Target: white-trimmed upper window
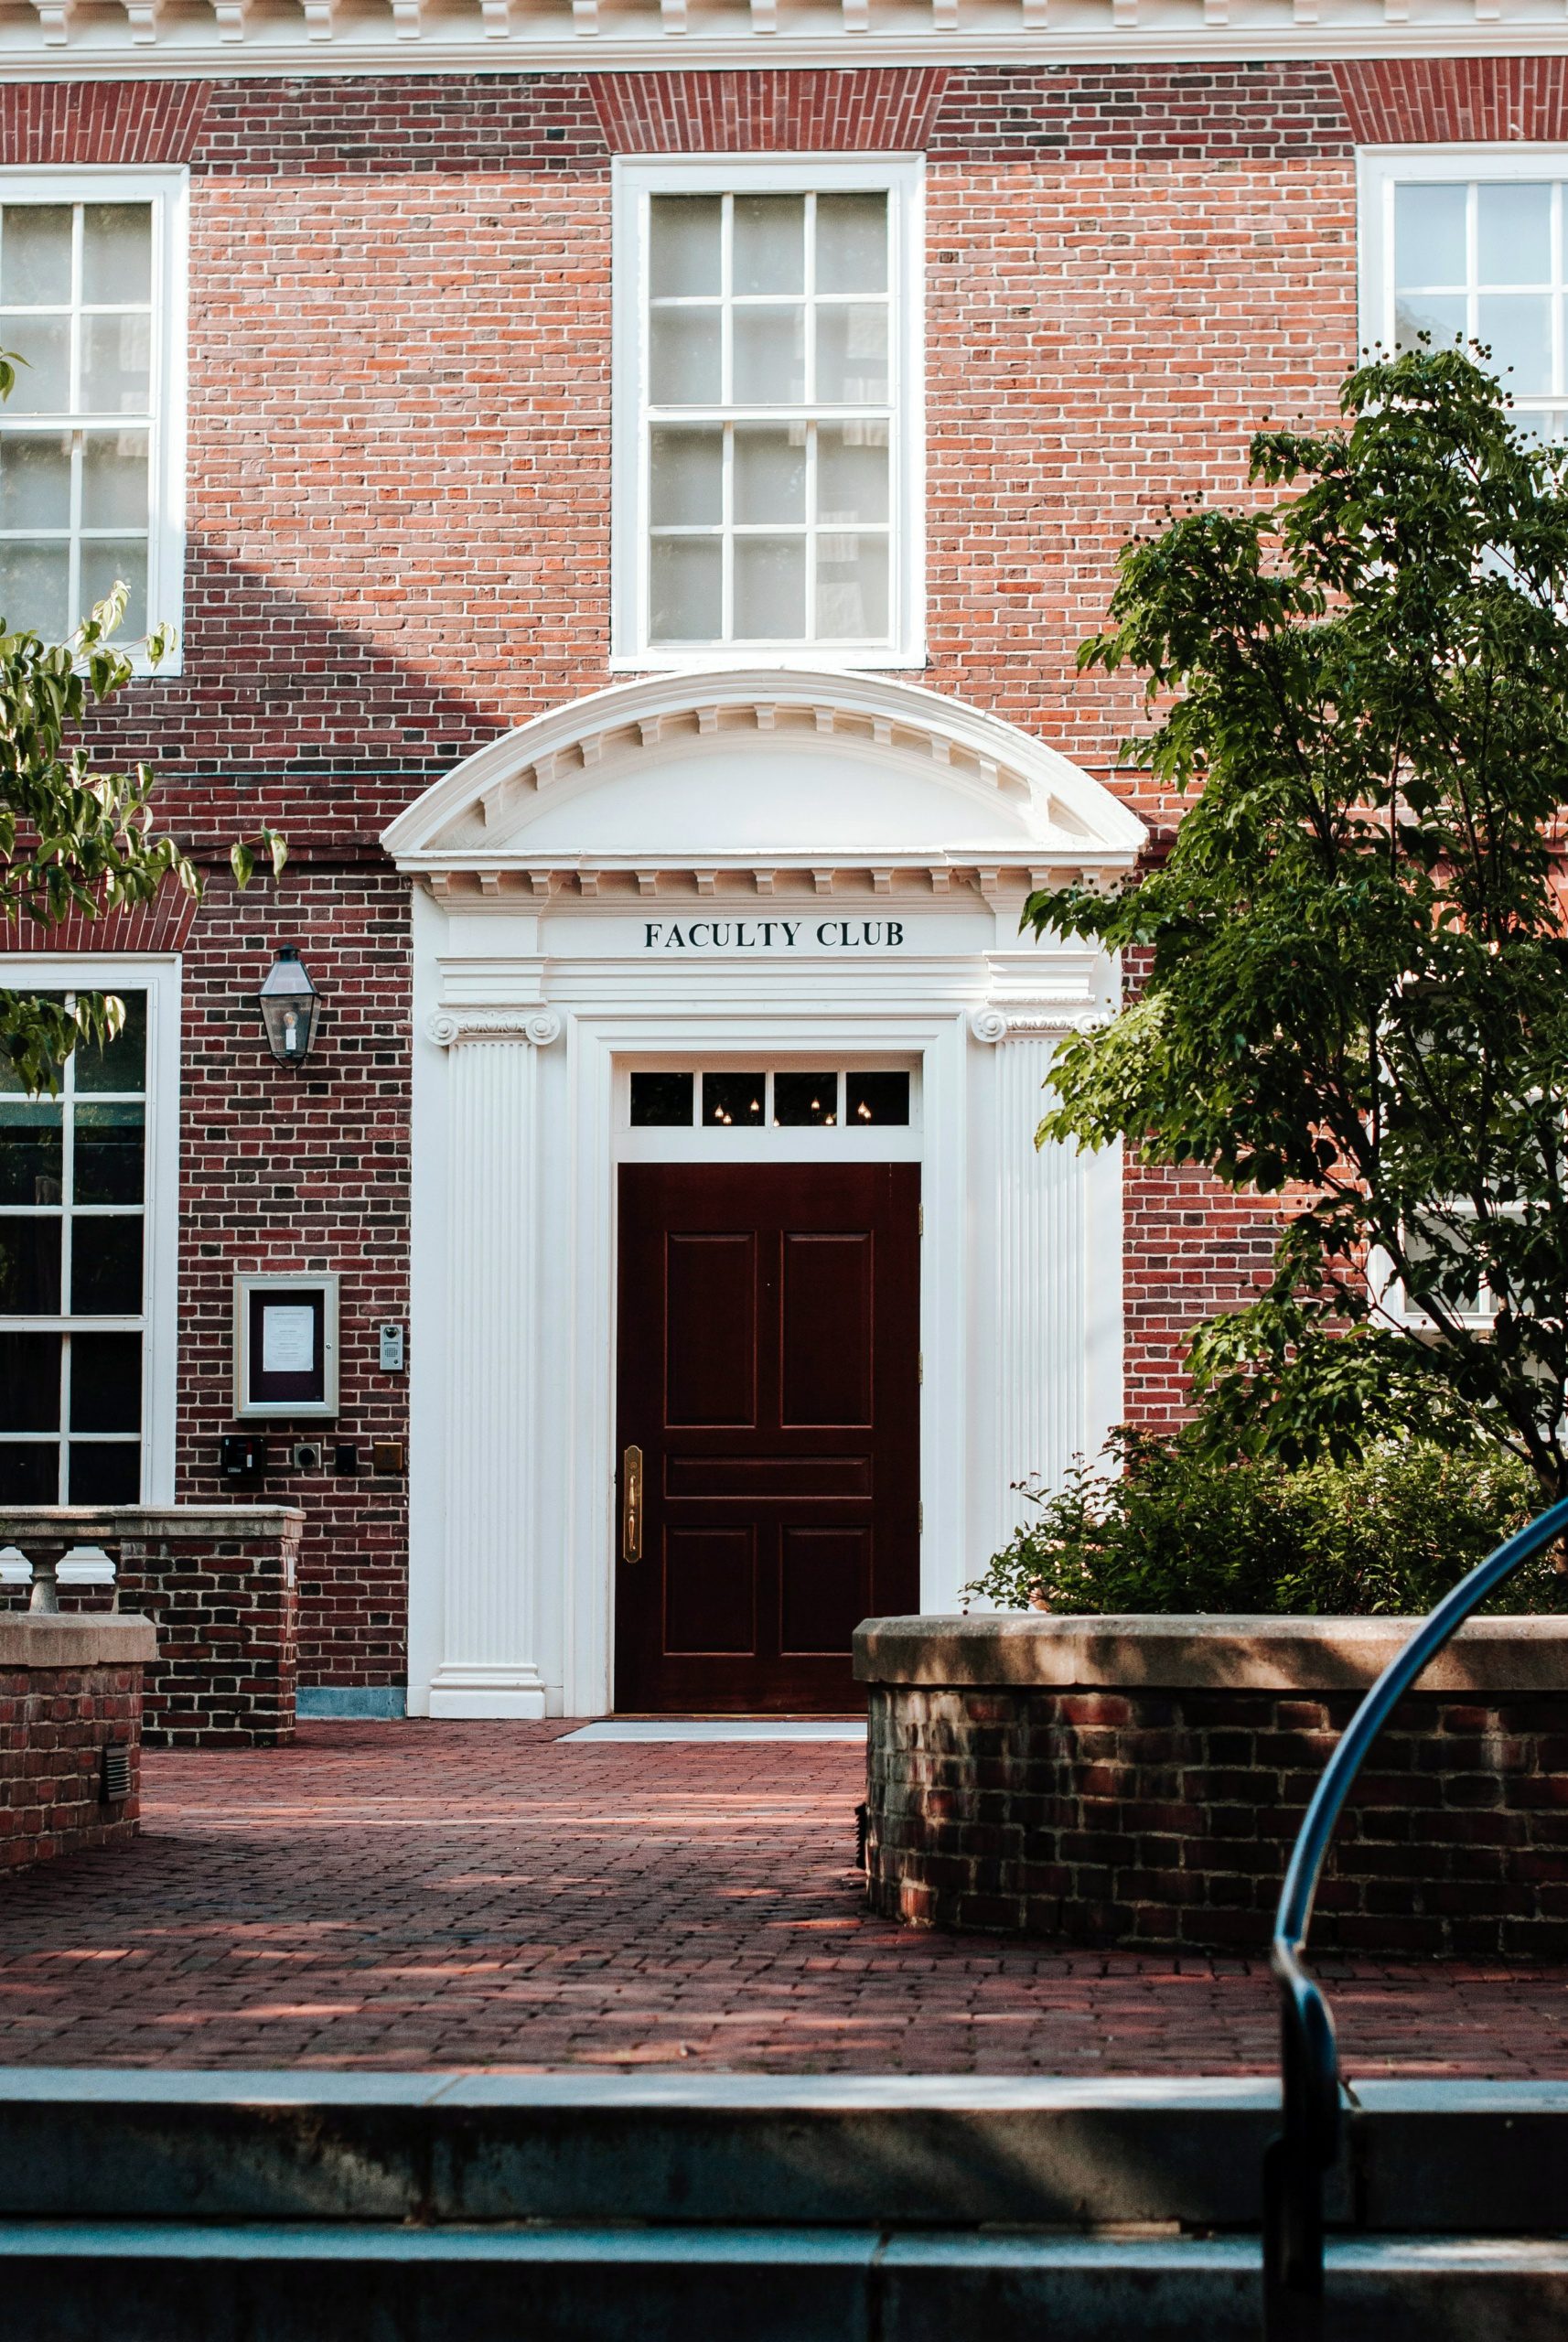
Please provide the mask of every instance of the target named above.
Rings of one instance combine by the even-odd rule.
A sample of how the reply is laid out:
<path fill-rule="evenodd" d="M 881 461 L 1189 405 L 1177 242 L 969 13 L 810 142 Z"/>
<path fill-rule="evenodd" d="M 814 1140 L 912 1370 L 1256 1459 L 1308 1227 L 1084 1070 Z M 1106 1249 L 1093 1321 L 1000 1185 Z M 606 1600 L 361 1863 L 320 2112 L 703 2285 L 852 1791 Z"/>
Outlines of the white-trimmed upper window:
<path fill-rule="evenodd" d="M 1436 348 L 1473 339 L 1491 348 L 1493 365 L 1514 402 L 1519 420 L 1552 438 L 1568 435 L 1568 332 L 1564 313 L 1568 279 L 1568 151 L 1555 147 L 1395 149 L 1362 155 L 1362 334 L 1366 342 L 1411 349 L 1424 331 Z"/>
<path fill-rule="evenodd" d="M 0 172 L 0 345 L 23 360 L 12 396 L 0 408 L 0 615 L 60 641 L 119 579 L 130 591 L 120 638 L 130 645 L 156 625 L 180 623 L 183 551 L 184 173 L 176 171 Z"/>
<path fill-rule="evenodd" d="M 921 661 L 920 165 L 911 161 L 724 161 L 617 164 L 616 657 L 620 665 L 749 664 L 794 658 L 814 664 L 905 665 Z"/>

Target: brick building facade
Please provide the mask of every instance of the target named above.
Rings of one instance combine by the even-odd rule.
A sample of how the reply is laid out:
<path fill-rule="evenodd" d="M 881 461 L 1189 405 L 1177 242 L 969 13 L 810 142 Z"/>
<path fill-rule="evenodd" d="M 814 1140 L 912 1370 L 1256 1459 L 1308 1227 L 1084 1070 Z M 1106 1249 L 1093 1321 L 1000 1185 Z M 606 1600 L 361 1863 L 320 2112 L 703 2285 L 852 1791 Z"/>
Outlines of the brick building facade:
<path fill-rule="evenodd" d="M 154 205 L 151 577 L 181 631 L 177 665 L 139 680 L 92 728 L 96 756 L 157 765 L 162 817 L 212 872 L 202 906 L 12 942 L 16 977 L 59 989 L 164 972 L 142 1070 L 105 1088 L 148 1134 L 142 1306 L 44 1282 L 11 1291 L 0 1487 L 12 1500 L 204 1501 L 235 1490 L 303 1507 L 300 1683 L 377 1711 L 532 1714 L 629 1704 L 833 1703 L 833 1671 L 746 1673 L 746 1654 L 837 1651 L 840 1608 L 946 1601 L 1007 1527 L 1010 1480 L 1063 1466 L 1118 1419 L 1176 1421 L 1188 1327 L 1249 1287 L 1267 1247 L 1263 1223 L 1196 1177 L 1035 1160 L 1026 1144 L 1053 1038 L 1114 1000 L 1115 971 L 1017 945 L 1016 909 L 1038 871 L 1126 869 L 1179 815 L 1116 758 L 1140 715 L 1135 678 L 1079 678 L 1073 653 L 1104 615 L 1118 546 L 1171 500 L 1242 492 L 1247 434 L 1267 414 L 1323 419 L 1402 261 L 1375 260 L 1407 181 L 1481 220 L 1445 300 L 1486 304 L 1489 188 L 1519 188 L 1549 224 L 1540 295 L 1561 374 L 1565 58 L 1507 54 L 1509 12 L 1465 42 L 1423 26 L 1151 34 L 1015 27 L 823 37 L 794 52 L 754 14 L 671 60 L 618 16 L 591 59 L 487 5 L 483 55 L 404 15 L 353 54 L 279 4 L 264 50 L 246 11 L 216 12 L 231 50 L 173 26 L 0 31 L 0 340 L 17 347 L 70 309 L 81 354 L 114 287 L 92 254 Z M 742 1376 L 782 1357 L 761 1510 L 682 1516 L 670 1424 L 741 1425 L 699 1382 L 729 1374 L 725 1281 L 646 1295 L 614 1266 L 628 1165 L 869 1166 L 921 1165 L 920 1356 L 865 1356 L 865 1388 L 920 1377 L 918 1454 L 877 1446 L 881 1398 L 799 1402 L 822 1327 L 751 1314 Z M 91 468 L 141 463 L 136 384 L 98 411 L 83 353 L 65 403 L 0 421 L 16 489 L 0 546 L 11 601 L 141 544 Z M 243 1362 L 282 1411 L 239 1413 L 236 1278 L 337 1279 L 337 1407 L 289 1413 L 289 1327 Z M 652 1672 L 617 1681 L 629 1577 L 627 1453 L 645 1448 L 663 1587 Z M 72 1219 L 84 1277 L 102 1115 L 82 1074 L 26 1235 Z M 322 998 L 317 1046 L 297 1069 L 268 1054 L 254 998 L 281 945 L 297 949 Z M 892 1475 L 919 1486 L 920 1554 L 888 1559 L 854 1504 Z M 285 880 L 236 896 L 222 869 L 228 839 L 266 819 L 291 842 Z M 849 1254 L 818 1295 L 852 1350 L 888 1312 Z M 743 1204 L 733 1241 L 799 1263 L 832 1231 Z M 108 1338 L 145 1345 L 140 1421 L 102 1397 Z M 665 1368 L 660 1393 L 636 1389 L 627 1344 L 658 1297 Z M 82 483 L 51 518 L 25 484 L 58 443 Z M 660 1672 L 681 1603 L 714 1676 Z M 225 1476 L 220 1442 L 242 1432 L 268 1442 L 265 1480 Z M 53 1423 L 32 1387 L 61 1337 L 75 1348 Z M 722 1123 L 716 1076 L 737 1068 L 775 1086 Z M 809 1071 L 845 1083 L 832 1118 L 779 1081 Z M 839 1477 L 807 1488 L 800 1427 L 816 1424 Z M 77 275 L 48 275 L 69 212 Z M 781 1472 L 817 1527 L 779 1520 Z M 123 385 L 142 309 L 117 322 Z M 403 1326 L 407 1368 L 383 1359 L 382 1329 Z"/>

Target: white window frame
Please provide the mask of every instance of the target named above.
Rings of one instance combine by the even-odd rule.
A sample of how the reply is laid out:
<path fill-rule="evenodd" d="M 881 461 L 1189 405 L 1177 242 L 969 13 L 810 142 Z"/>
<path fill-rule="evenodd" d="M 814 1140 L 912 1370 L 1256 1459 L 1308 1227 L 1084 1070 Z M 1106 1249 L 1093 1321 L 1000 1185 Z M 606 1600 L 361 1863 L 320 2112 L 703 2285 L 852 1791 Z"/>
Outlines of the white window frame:
<path fill-rule="evenodd" d="M 1394 346 L 1394 216 L 1396 187 L 1412 182 L 1533 181 L 1564 181 L 1559 232 L 1563 244 L 1558 273 L 1568 273 L 1568 145 L 1513 143 L 1363 148 L 1358 154 L 1359 237 L 1359 336 L 1361 347 L 1391 352 Z M 1568 349 L 1558 353 L 1557 371 L 1564 387 L 1560 393 L 1515 398 L 1520 413 L 1568 410 Z M 1562 305 L 1552 328 L 1568 339 L 1568 302 Z"/>
<path fill-rule="evenodd" d="M 615 1081 L 616 1156 L 621 1162 L 817 1163 L 921 1161 L 924 1145 L 920 1057 L 897 1049 L 880 1054 L 829 1048 L 810 1052 L 780 1051 L 766 1043 L 751 1048 L 732 1042 L 721 1052 L 646 1055 L 617 1060 Z M 690 1125 L 633 1126 L 630 1117 L 630 1085 L 633 1073 L 672 1071 L 721 1074 L 731 1071 L 761 1072 L 769 1081 L 779 1071 L 831 1072 L 839 1086 L 839 1118 L 833 1124 L 778 1126 L 768 1120 L 757 1126 L 724 1128 L 694 1120 Z M 909 1077 L 909 1115 L 907 1123 L 854 1124 L 843 1119 L 843 1085 L 850 1074 L 897 1070 Z M 700 1098 L 693 1096 L 694 1115 L 700 1109 Z"/>
<path fill-rule="evenodd" d="M 843 671 L 917 669 L 925 665 L 923 204 L 924 167 L 922 156 L 789 156 L 615 159 L 612 165 L 614 363 L 612 489 L 612 670 L 616 671 L 789 668 Z M 643 420 L 647 364 L 646 303 L 650 197 L 674 193 L 737 194 L 886 192 L 889 198 L 890 403 L 893 414 L 890 494 L 889 639 L 885 649 L 805 642 L 735 648 L 720 644 L 650 645 L 647 604 L 648 484 Z"/>
<path fill-rule="evenodd" d="M 14 1331 L 141 1330 L 143 1337 L 142 1422 L 142 1503 L 154 1506 L 174 1503 L 177 1384 L 181 962 L 177 955 L 126 954 L 87 957 L 6 953 L 0 961 L 0 981 L 8 990 L 37 993 L 145 991 L 147 997 L 143 1312 L 140 1320 L 7 1316 L 5 1327 Z"/>
<path fill-rule="evenodd" d="M 188 173 L 184 167 L 74 167 L 0 168 L 0 204 L 148 202 L 153 206 L 150 469 L 147 607 L 149 624 L 171 626 L 177 631 L 174 650 L 154 669 L 140 651 L 132 655 L 137 673 L 168 677 L 180 673 L 184 620 L 188 313 Z M 1 425 L 18 431 L 42 427 L 37 418 L 16 416 Z"/>
<path fill-rule="evenodd" d="M 1417 1305 L 1410 1301 L 1391 1255 L 1380 1245 L 1369 1249 L 1367 1266 L 1367 1282 L 1373 1304 L 1390 1324 L 1418 1331 L 1434 1327 L 1436 1321 Z M 1477 1308 L 1450 1311 L 1456 1325 L 1479 1333 L 1491 1330 L 1497 1308 L 1484 1275 L 1478 1279 Z M 1474 1217 L 1467 1206 L 1455 1205 L 1455 1218 Z"/>

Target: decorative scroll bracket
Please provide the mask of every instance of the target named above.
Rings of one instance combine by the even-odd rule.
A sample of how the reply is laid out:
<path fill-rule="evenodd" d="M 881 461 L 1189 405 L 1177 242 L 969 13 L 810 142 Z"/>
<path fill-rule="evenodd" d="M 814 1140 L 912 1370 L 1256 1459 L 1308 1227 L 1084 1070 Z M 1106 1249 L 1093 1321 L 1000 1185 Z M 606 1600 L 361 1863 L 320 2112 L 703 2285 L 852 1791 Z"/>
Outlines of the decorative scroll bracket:
<path fill-rule="evenodd" d="M 485 1008 L 441 1008 L 431 1015 L 425 1027 L 430 1039 L 443 1048 L 473 1042 L 515 1041 L 537 1047 L 547 1047 L 560 1037 L 564 1022 L 558 1011 L 537 1004 Z"/>
<path fill-rule="evenodd" d="M 1111 1022 L 1114 1012 L 1105 1007 L 1073 1009 L 1044 1004 L 1014 1010 L 988 1004 L 972 1011 L 968 1021 L 974 1039 L 990 1046 L 1010 1040 L 1061 1037 L 1068 1034 L 1082 1034 L 1101 1029 Z"/>

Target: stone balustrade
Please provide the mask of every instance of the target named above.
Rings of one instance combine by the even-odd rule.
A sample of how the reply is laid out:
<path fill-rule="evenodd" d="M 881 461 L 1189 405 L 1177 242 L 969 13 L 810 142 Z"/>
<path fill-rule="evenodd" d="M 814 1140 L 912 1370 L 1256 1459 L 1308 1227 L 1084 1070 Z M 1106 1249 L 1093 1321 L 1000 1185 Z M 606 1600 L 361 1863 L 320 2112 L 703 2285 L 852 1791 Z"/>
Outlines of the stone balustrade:
<path fill-rule="evenodd" d="M 855 1671 L 869 1692 L 867 1876 L 873 1907 L 911 1924 L 1034 1932 L 1084 1943 L 1258 1950 L 1267 1942 L 1286 1856 L 1323 1765 L 1361 1695 L 1412 1630 L 1413 1619 L 1036 1616 L 874 1618 L 856 1631 Z M 1568 1958 L 1568 1617 L 1487 1617 L 1468 1623 L 1391 1721 L 1345 1814 L 1316 1903 L 1312 1944 L 1349 1952 Z"/>
<path fill-rule="evenodd" d="M 0 1510 L 0 1595 L 13 1617 L 24 1604 L 31 1616 L 101 1617 L 114 1606 L 145 1614 L 156 1629 L 157 1650 L 145 1668 L 143 1737 L 151 1746 L 276 1744 L 294 1735 L 297 1666 L 297 1555 L 306 1515 L 292 1507 L 203 1505 L 165 1508 L 12 1508 Z"/>

